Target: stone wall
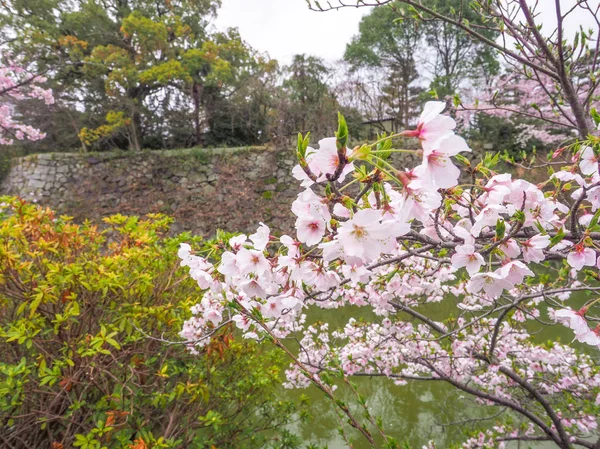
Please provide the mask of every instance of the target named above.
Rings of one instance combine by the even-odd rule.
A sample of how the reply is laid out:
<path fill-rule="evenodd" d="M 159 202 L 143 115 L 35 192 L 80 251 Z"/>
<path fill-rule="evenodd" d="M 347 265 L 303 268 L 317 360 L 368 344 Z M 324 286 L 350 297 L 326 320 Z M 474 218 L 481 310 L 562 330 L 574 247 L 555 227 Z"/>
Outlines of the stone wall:
<path fill-rule="evenodd" d="M 89 219 L 97 221 L 102 217 L 118 213 L 133 215 L 161 212 L 175 217 L 174 232 L 187 230 L 206 236 L 213 235 L 217 228 L 232 231 L 253 232 L 261 220 L 275 230 L 289 232 L 293 227 L 294 219 L 291 215 L 290 206 L 298 191 L 297 182 L 291 177 L 291 170 L 295 162 L 295 152 L 261 148 L 239 148 L 235 149 L 203 149 L 86 154 L 71 154 L 59 153 L 35 155 L 13 160 L 11 169 L 0 187 L 1 194 L 14 195 L 49 206 L 60 213 L 73 216 L 77 220 Z"/>

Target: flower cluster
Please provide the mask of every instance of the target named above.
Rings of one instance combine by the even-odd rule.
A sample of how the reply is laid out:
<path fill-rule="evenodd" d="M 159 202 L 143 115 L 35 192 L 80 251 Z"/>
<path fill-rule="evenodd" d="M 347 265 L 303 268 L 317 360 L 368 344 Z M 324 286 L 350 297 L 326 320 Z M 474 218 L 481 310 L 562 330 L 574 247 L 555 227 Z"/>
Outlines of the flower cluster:
<path fill-rule="evenodd" d="M 296 236 L 274 237 L 263 223 L 254 234 L 233 237 L 220 257 L 207 260 L 183 244 L 178 255 L 205 293 L 181 333 L 195 351 L 220 327 L 233 322 L 247 338 L 268 338 L 282 347 L 284 338 L 301 332 L 301 349 L 287 373 L 287 387 L 303 387 L 313 383 L 331 395 L 323 372 L 385 376 L 400 384 L 416 380 L 442 380 L 478 398 L 482 403 L 507 407 L 533 421 L 533 430 L 515 435 L 543 437 L 568 446 L 571 439 L 586 438 L 597 429 L 593 410 L 599 413 L 600 373 L 592 357 L 558 341 L 541 345 L 528 329 L 532 324 L 553 322 L 573 329 L 576 340 L 600 349 L 600 326 L 594 327 L 590 316 L 595 300 L 574 311 L 568 304 L 576 291 L 597 292 L 600 287 L 586 280 L 585 269 L 597 273 L 600 206 L 600 177 L 597 152 L 592 146 L 575 146 L 573 159 L 540 185 L 493 171 L 497 160 L 488 155 L 479 165 L 463 156 L 471 151 L 465 141 L 454 133 L 455 121 L 442 113 L 445 103 L 428 102 L 415 129 L 379 139 L 375 144 L 348 149 L 346 124 L 341 120 L 337 137 L 321 140 L 318 148 L 308 147 L 308 139 L 299 137 L 298 164 L 292 172 L 303 188 L 291 207 L 296 218 Z M 333 308 L 350 306 L 369 308 L 378 319 L 372 322 L 351 319 L 343 329 L 331 330 L 327 324 L 311 324 L 307 317 L 308 307 Z M 464 447 L 488 447 L 490 438 L 512 438 L 516 431 L 508 426 L 501 431 L 468 441 Z M 416 167 L 397 169 L 392 163 L 394 153 L 413 152 L 421 161 Z M 436 316 L 426 312 L 429 303 L 451 303 L 452 316 Z M 393 149 L 394 138 L 419 139 L 421 150 Z M 570 407 L 566 398 L 585 400 L 592 404 L 581 409 Z M 537 401 L 532 410 L 520 403 L 532 395 Z M 466 177 L 455 163 L 465 166 Z"/>
<path fill-rule="evenodd" d="M 0 145 L 9 145 L 13 143 L 15 138 L 18 140 L 38 140 L 44 138 L 45 134 L 31 126 L 20 123 L 14 116 L 14 110 L 16 101 L 22 100 L 28 98 L 38 99 L 49 105 L 55 103 L 51 89 L 45 89 L 40 86 L 46 82 L 46 78 L 32 73 L 25 68 L 12 61 L 6 54 L 1 59 L 9 59 L 5 65 L 0 64 L 0 97 L 2 101 L 0 104 Z"/>

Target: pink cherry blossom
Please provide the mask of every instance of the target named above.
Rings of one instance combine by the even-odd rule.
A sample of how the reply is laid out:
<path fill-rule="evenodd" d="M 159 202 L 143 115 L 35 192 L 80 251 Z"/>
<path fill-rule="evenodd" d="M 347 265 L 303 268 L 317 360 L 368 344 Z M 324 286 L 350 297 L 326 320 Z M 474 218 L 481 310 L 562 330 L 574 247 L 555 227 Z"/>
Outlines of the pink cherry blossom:
<path fill-rule="evenodd" d="M 222 321 L 222 314 L 220 310 L 216 309 L 212 309 L 208 308 L 210 309 L 206 309 L 203 313 L 204 318 L 215 326 L 219 325 Z"/>
<path fill-rule="evenodd" d="M 236 255 L 230 252 L 224 252 L 221 257 L 221 262 L 217 270 L 220 273 L 229 276 L 234 276 L 239 274 L 241 270 L 240 269 Z"/>
<path fill-rule="evenodd" d="M 503 251 L 506 256 L 510 258 L 514 258 L 518 257 L 521 252 L 520 248 L 517 242 L 513 239 L 509 239 L 499 245 L 498 248 Z"/>
<path fill-rule="evenodd" d="M 322 182 L 326 180 L 326 175 L 331 175 L 335 173 L 340 163 L 335 137 L 319 140 L 319 148 L 315 153 L 310 166 L 314 168 L 318 177 L 318 181 Z M 343 181 L 346 175 L 354 170 L 354 167 L 352 163 L 347 163 L 343 169 L 340 177 L 338 180 L 339 182 Z"/>
<path fill-rule="evenodd" d="M 427 182 L 431 183 L 438 188 L 446 189 L 457 185 L 460 174 L 460 170 L 452 163 L 450 157 L 461 152 L 470 152 L 471 150 L 462 138 L 453 134 L 443 136 L 424 149 L 422 166 L 417 167 L 414 171 L 418 178 Z"/>
<path fill-rule="evenodd" d="M 593 346 L 600 346 L 600 336 L 590 329 L 588 332 L 585 332 L 580 334 L 576 334 L 575 339 L 580 342 L 583 343 Z"/>
<path fill-rule="evenodd" d="M 263 251 L 269 241 L 270 235 L 270 231 L 269 227 L 262 223 L 261 222 L 259 227 L 255 233 L 249 236 L 250 239 L 253 243 L 255 249 L 259 251 Z"/>
<path fill-rule="evenodd" d="M 304 217 L 299 217 L 296 221 L 296 228 L 299 241 L 305 243 L 309 246 L 313 246 L 320 243 L 325 233 L 326 227 L 323 219 L 310 216 L 306 216 Z"/>
<path fill-rule="evenodd" d="M 373 273 L 364 266 L 348 265 L 344 265 L 342 268 L 342 272 L 346 278 L 351 280 L 355 284 L 360 282 L 364 283 L 367 282 L 372 274 Z"/>
<path fill-rule="evenodd" d="M 475 252 L 474 245 L 466 244 L 456 247 L 456 253 L 451 257 L 452 265 L 456 268 L 465 267 L 470 276 L 478 272 L 481 267 L 485 262 L 484 258 L 480 254 Z"/>
<path fill-rule="evenodd" d="M 393 239 L 398 236 L 402 235 L 408 231 L 408 225 L 404 224 L 399 224 L 392 221 L 380 222 L 381 215 L 378 211 L 370 209 L 364 209 L 356 212 L 352 218 L 342 223 L 339 228 L 338 233 L 338 240 L 342 246 L 345 255 L 357 257 L 366 262 L 373 260 L 393 248 Z"/>
<path fill-rule="evenodd" d="M 470 293 L 476 293 L 483 289 L 485 293 L 492 297 L 499 297 L 503 290 L 512 288 L 513 284 L 507 279 L 504 273 L 500 271 L 495 272 L 489 272 L 477 273 L 472 276 L 466 287 L 467 291 Z"/>
<path fill-rule="evenodd" d="M 593 249 L 584 247 L 582 243 L 577 245 L 575 245 L 573 251 L 570 252 L 567 257 L 567 262 L 574 268 L 579 271 L 585 266 L 594 266 L 596 263 L 596 253 Z"/>
<path fill-rule="evenodd" d="M 180 265 L 183 266 L 189 266 L 191 262 L 191 247 L 189 244 L 185 243 L 180 243 L 179 249 L 177 254 L 178 256 L 181 260 Z"/>
<path fill-rule="evenodd" d="M 475 217 L 475 223 L 472 228 L 471 232 L 474 236 L 478 236 L 481 232 L 486 226 L 491 226 L 495 227 L 496 223 L 507 210 L 505 206 L 496 204 L 492 204 L 482 209 L 480 213 Z"/>
<path fill-rule="evenodd" d="M 242 248 L 236 255 L 237 266 L 239 266 L 242 274 L 254 273 L 259 275 L 269 270 L 271 265 L 264 255 L 262 251 L 252 250 Z"/>
<path fill-rule="evenodd" d="M 431 101 L 426 103 L 417 124 L 417 129 L 403 133 L 407 136 L 419 138 L 422 142 L 424 148 L 428 148 L 438 140 L 452 134 L 456 124 L 450 116 L 440 115 L 447 105 L 443 102 L 435 101 Z"/>
<path fill-rule="evenodd" d="M 526 262 L 532 262 L 536 263 L 544 260 L 545 256 L 542 250 L 546 248 L 550 245 L 550 237 L 547 235 L 537 235 L 522 243 L 522 247 L 523 257 Z"/>
<path fill-rule="evenodd" d="M 42 89 L 41 84 L 45 83 L 46 79 L 13 60 L 12 55 L 6 52 L 0 52 L 0 60 L 7 64 L 0 63 L 0 96 L 8 98 L 10 104 L 29 98 L 41 100 L 50 105 L 54 103 L 52 89 Z M 21 140 L 39 140 L 44 138 L 45 134 L 31 126 L 20 123 L 14 116 L 14 108 L 9 104 L 0 104 L 0 145 L 10 145 L 14 143 L 14 139 Z"/>
<path fill-rule="evenodd" d="M 232 319 L 235 323 L 237 328 L 242 330 L 243 331 L 247 331 L 251 325 L 251 321 L 248 317 L 243 315 L 237 314 L 232 317 Z"/>
<path fill-rule="evenodd" d="M 285 235 L 284 235 L 280 237 L 280 241 L 287 249 L 287 255 L 292 258 L 295 258 L 299 256 L 300 252 L 299 247 L 300 247 L 300 243 L 296 241 L 289 236 Z"/>
<path fill-rule="evenodd" d="M 292 204 L 292 211 L 297 217 L 302 218 L 309 216 L 320 218 L 325 222 L 329 222 L 331 218 L 331 212 L 330 212 L 327 200 L 317 195 L 310 189 L 306 189 L 298 195 L 296 199 Z"/>
<path fill-rule="evenodd" d="M 585 334 L 590 332 L 590 330 L 586 320 L 581 312 L 577 312 L 567 308 L 554 311 L 554 318 L 559 322 L 566 325 L 572 329 L 575 333 L 577 335 Z"/>
<path fill-rule="evenodd" d="M 244 234 L 240 234 L 242 235 L 235 236 L 229 239 L 229 244 L 231 248 L 235 251 L 237 251 L 242 248 L 242 247 L 246 242 L 248 237 Z"/>
<path fill-rule="evenodd" d="M 261 280 L 254 278 L 249 279 L 241 284 L 241 289 L 250 297 L 256 297 L 266 299 L 267 295 L 266 289 Z"/>
<path fill-rule="evenodd" d="M 598 167 L 598 159 L 593 150 L 590 146 L 586 146 L 581 149 L 581 153 L 579 165 L 581 172 L 585 175 L 598 175 L 599 168 Z"/>
<path fill-rule="evenodd" d="M 501 270 L 506 280 L 513 284 L 517 285 L 522 283 L 525 276 L 534 276 L 534 274 L 526 265 L 519 261 L 512 261 L 502 266 Z"/>

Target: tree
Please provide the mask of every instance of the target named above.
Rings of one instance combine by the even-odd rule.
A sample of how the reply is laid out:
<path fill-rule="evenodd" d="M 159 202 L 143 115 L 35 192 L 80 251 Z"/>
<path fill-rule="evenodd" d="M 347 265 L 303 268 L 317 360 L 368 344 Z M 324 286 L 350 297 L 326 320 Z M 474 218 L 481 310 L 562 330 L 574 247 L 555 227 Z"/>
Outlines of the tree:
<path fill-rule="evenodd" d="M 340 104 L 334 84 L 336 72 L 334 68 L 327 65 L 321 58 L 302 54 L 295 55 L 291 64 L 283 69 L 284 80 L 282 84 L 282 89 L 275 107 L 277 114 L 275 119 L 274 134 L 281 138 L 288 138 L 309 129 L 317 136 L 325 136 L 334 131 L 336 124 L 333 118 L 338 111 L 347 112 L 349 117 L 353 117 L 352 124 L 356 125 L 360 120 L 357 111 L 345 108 Z"/>
<path fill-rule="evenodd" d="M 465 86 L 465 81 L 478 84 L 486 84 L 490 77 L 498 73 L 499 64 L 496 58 L 496 51 L 483 43 L 471 37 L 468 33 L 443 21 L 427 20 L 417 17 L 411 17 L 409 5 L 401 4 L 394 9 L 403 16 L 423 25 L 426 40 L 435 58 L 430 70 L 433 74 L 431 87 L 437 94 L 440 99 L 460 93 L 460 88 Z M 476 27 L 483 23 L 481 15 L 471 9 L 461 0 L 446 1 L 440 0 L 429 0 L 422 3 L 432 9 L 446 15 L 459 11 L 462 19 Z M 497 32 L 493 30 L 481 30 L 482 35 L 491 40 L 497 38 Z"/>
<path fill-rule="evenodd" d="M 347 47 L 345 57 L 353 66 L 386 68 L 390 76 L 402 81 L 404 93 L 409 91 L 409 86 L 417 80 L 420 74 L 423 78 L 429 78 L 429 87 L 441 98 L 454 95 L 469 82 L 474 83 L 498 71 L 498 63 L 489 48 L 471 38 L 464 32 L 441 22 L 419 20 L 412 17 L 409 6 L 393 2 L 390 6 L 374 9 L 362 19 L 358 34 Z M 448 12 L 462 6 L 460 0 L 438 2 L 437 0 L 430 0 L 424 3 L 437 10 Z M 478 16 L 471 12 L 466 15 L 465 19 L 475 23 L 480 21 Z M 410 103 L 404 98 L 403 103 Z"/>
<path fill-rule="evenodd" d="M 38 104 L 41 99 L 47 106 L 54 103 L 52 90 L 43 88 L 46 78 L 32 70 L 22 66 L 12 59 L 9 54 L 0 55 L 0 145 L 11 145 L 16 140 L 38 140 L 44 138 L 45 134 L 38 129 L 20 122 L 14 115 L 14 111 L 16 104 L 27 99 L 35 99 Z"/>
<path fill-rule="evenodd" d="M 225 145 L 236 146 L 252 144 L 264 144 L 270 142 L 277 127 L 275 121 L 276 113 L 274 109 L 278 100 L 282 95 L 280 81 L 281 70 L 276 61 L 251 52 L 243 70 L 237 70 L 238 75 L 236 79 L 230 82 L 227 88 L 217 91 L 213 91 L 213 97 L 210 103 L 212 108 L 208 114 L 208 130 L 205 142 L 209 145 Z"/>
<path fill-rule="evenodd" d="M 333 4 L 329 3 L 326 7 L 315 1 L 308 1 L 312 10 L 323 11 L 350 6 L 386 6 L 397 9 L 396 4 L 400 3 L 412 7 L 413 17 L 425 23 L 439 22 L 465 32 L 472 38 L 499 52 L 507 63 L 526 78 L 534 80 L 545 93 L 549 100 L 565 117 L 573 129 L 577 130 L 580 139 L 585 139 L 594 127 L 590 118 L 591 103 L 600 84 L 599 67 L 600 47 L 597 42 L 597 37 L 600 33 L 600 22 L 598 16 L 600 5 L 595 5 L 586 0 L 578 1 L 570 8 L 564 10 L 559 0 L 553 3 L 552 10 L 556 24 L 554 29 L 545 28 L 540 19 L 539 3 L 529 4 L 527 0 L 460 1 L 460 8 L 445 9 L 421 0 L 361 0 L 351 5 L 340 0 Z M 580 29 L 570 41 L 566 38 L 565 21 L 577 12 L 588 16 L 593 24 L 590 30 Z M 543 77 L 547 77 L 553 83 L 554 89 L 547 89 Z M 478 22 L 469 21 L 469 15 L 474 13 Z M 590 83 L 577 83 L 581 79 L 589 79 Z"/>
<path fill-rule="evenodd" d="M 287 93 L 290 103 L 288 111 L 288 118 L 291 122 L 290 133 L 305 132 L 309 127 L 318 133 L 322 133 L 331 123 L 327 123 L 325 117 L 331 116 L 331 112 L 335 107 L 335 101 L 331 94 L 328 82 L 332 72 L 319 57 L 302 55 L 295 55 L 291 64 L 284 69 L 286 76 L 283 86 Z M 316 125 L 315 129 L 309 126 Z"/>
<path fill-rule="evenodd" d="M 240 109 L 239 94 L 242 90 L 249 91 L 245 85 L 273 70 L 271 62 L 266 61 L 244 42 L 235 28 L 222 32 L 207 32 L 207 25 L 220 3 L 215 0 L 185 0 L 167 3 L 143 1 L 88 2 L 83 0 L 68 8 L 64 0 L 36 1 L 26 4 L 16 0 L 7 3 L 0 24 L 7 34 L 16 34 L 18 28 L 30 29 L 31 33 L 21 33 L 8 44 L 53 74 L 53 85 L 57 93 L 57 105 L 52 112 L 23 107 L 23 112 L 28 120 L 43 124 L 55 144 L 73 147 L 78 138 L 85 149 L 124 148 L 140 149 L 228 143 L 223 129 L 236 128 L 239 135 L 233 140 L 241 144 L 265 141 L 267 121 L 262 107 L 263 117 L 242 118 L 253 108 L 249 105 L 244 114 L 236 115 L 232 109 Z M 246 132 L 242 128 L 242 119 L 246 122 L 261 123 L 263 136 L 258 136 L 258 130 Z M 32 14 L 48 13 L 53 17 L 46 22 L 37 21 Z M 232 107 L 231 98 L 238 96 L 236 107 Z"/>
<path fill-rule="evenodd" d="M 369 447 L 400 448 L 400 444 L 386 434 L 385 419 L 370 413 L 370 398 L 363 397 L 351 380 L 355 376 L 383 377 L 399 385 L 440 381 L 492 408 L 489 417 L 476 419 L 483 427 L 467 438 L 461 447 L 480 448 L 504 447 L 510 441 L 545 441 L 563 449 L 597 447 L 600 442 L 600 368 L 596 362 L 600 348 L 599 302 L 600 192 L 600 139 L 592 136 L 551 155 L 562 168 L 539 186 L 494 170 L 499 156 L 486 155 L 480 162 L 460 155 L 471 150 L 454 131 L 454 119 L 442 113 L 445 102 L 428 102 L 415 128 L 351 149 L 347 147 L 350 134 L 342 116 L 335 138 L 320 140 L 318 150 L 309 146 L 309 137 L 298 136 L 298 164 L 292 171 L 303 187 L 291 209 L 296 216 L 296 236 L 271 237 L 269 228 L 262 223 L 255 234 L 233 237 L 224 251 L 206 259 L 183 245 L 178 256 L 205 290 L 181 336 L 201 348 L 208 343 L 214 327 L 233 322 L 248 337 L 272 343 L 290 358 L 286 387 L 315 386 L 336 406 L 344 421 L 359 432 Z M 306 308 L 337 308 L 347 306 L 362 307 L 371 312 L 332 329 L 333 323 L 306 321 Z M 553 323 L 571 328 L 580 345 L 536 339 L 534 327 L 551 330 Z M 399 170 L 388 159 L 393 152 L 414 153 L 416 166 Z M 418 138 L 421 150 L 395 149 L 394 140 Z M 436 315 L 434 306 L 442 300 L 457 305 L 449 316 Z M 357 398 L 353 405 L 340 400 L 339 388 L 346 388 Z M 587 295 L 583 301 L 572 296 L 577 292 Z M 452 158 L 464 167 L 466 180 Z"/>
<path fill-rule="evenodd" d="M 548 76 L 541 74 L 536 81 L 519 73 L 507 72 L 493 79 L 488 88 L 483 91 L 473 103 L 461 102 L 456 106 L 467 115 L 474 113 L 478 115 L 482 113 L 504 119 L 516 126 L 521 128 L 521 141 L 536 139 L 547 144 L 559 144 L 570 141 L 572 137 L 575 120 L 571 110 L 558 102 L 557 91 L 557 86 Z M 574 77 L 579 97 L 584 102 L 584 96 L 589 95 L 590 79 Z M 598 108 L 600 104 L 596 98 L 592 97 L 589 101 L 589 105 Z"/>
<path fill-rule="evenodd" d="M 131 148 L 139 149 L 142 145 L 146 99 L 161 89 L 175 85 L 182 89 L 197 71 L 198 57 L 206 57 L 211 50 L 206 29 L 208 18 L 214 14 L 219 3 L 215 0 L 182 0 L 163 3 L 144 0 L 114 1 L 100 3 L 81 0 L 74 3 L 60 0 L 25 2 L 15 0 L 3 3 L 3 13 L 0 17 L 2 28 L 6 35 L 17 36 L 9 41 L 11 48 L 38 62 L 40 68 L 52 73 L 55 83 L 62 85 L 59 101 L 77 103 L 83 100 L 95 115 L 112 119 L 120 117 L 99 127 L 79 126 L 83 142 L 89 142 L 110 135 L 115 131 L 123 130 Z M 215 65 L 221 64 L 217 57 Z M 37 17 L 48 17 L 44 21 Z"/>
<path fill-rule="evenodd" d="M 414 85 L 415 81 L 419 78 L 415 56 L 423 46 L 422 31 L 414 21 L 394 22 L 397 17 L 390 8 L 377 8 L 361 20 L 359 27 L 359 33 L 346 48 L 344 58 L 350 65 L 354 72 L 360 69 L 380 72 L 385 69 L 385 74 L 380 76 L 383 80 L 378 93 L 386 107 L 375 108 L 389 116 L 394 116 L 400 127 L 405 127 L 416 117 L 414 107 L 419 90 Z M 369 87 L 362 86 L 363 91 Z"/>
<path fill-rule="evenodd" d="M 143 16 L 141 12 L 135 11 L 124 19 L 121 28 L 126 46 L 102 45 L 97 46 L 86 61 L 90 63 L 87 68 L 94 75 L 106 76 L 106 88 L 109 95 L 122 98 L 120 103 L 126 112 L 127 119 L 122 123 L 129 126 L 130 147 L 141 150 L 141 111 L 148 96 L 167 85 L 175 85 L 190 86 L 194 107 L 195 144 L 200 143 L 201 131 L 201 91 L 205 84 L 212 85 L 222 83 L 224 77 L 230 76 L 230 68 L 228 62 L 220 56 L 220 52 L 231 52 L 233 47 L 240 47 L 240 42 L 237 36 L 225 39 L 223 35 L 217 35 L 211 39 L 207 39 L 202 28 L 196 30 L 187 24 L 183 16 L 169 11 L 155 19 Z M 219 45 L 217 41 L 225 41 Z"/>

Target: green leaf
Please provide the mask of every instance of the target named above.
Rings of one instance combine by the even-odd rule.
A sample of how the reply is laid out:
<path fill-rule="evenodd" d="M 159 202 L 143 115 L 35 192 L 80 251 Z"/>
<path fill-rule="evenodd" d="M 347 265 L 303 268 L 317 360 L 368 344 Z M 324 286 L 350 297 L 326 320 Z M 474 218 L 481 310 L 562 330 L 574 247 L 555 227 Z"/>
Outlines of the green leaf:
<path fill-rule="evenodd" d="M 503 238 L 505 234 L 506 228 L 506 226 L 504 220 L 500 219 L 498 219 L 496 225 L 496 238 L 499 240 Z"/>
<path fill-rule="evenodd" d="M 592 218 L 588 227 L 589 229 L 593 229 L 598 223 L 600 219 L 600 208 L 594 215 Z"/>
<path fill-rule="evenodd" d="M 112 338 L 107 338 L 106 341 L 108 344 L 119 350 L 121 349 L 121 348 L 118 342 Z"/>
<path fill-rule="evenodd" d="M 338 111 L 338 129 L 336 133 L 336 145 L 338 149 L 346 148 L 348 139 L 348 127 L 345 119 L 343 115 Z"/>
<path fill-rule="evenodd" d="M 561 228 L 557 234 L 551 238 L 549 247 L 551 248 L 558 244 L 561 240 L 562 241 L 565 236 L 565 234 L 563 228 Z"/>
<path fill-rule="evenodd" d="M 29 317 L 32 318 L 35 314 L 43 298 L 43 292 L 40 292 L 34 296 L 34 300 L 32 302 L 30 306 L 30 312 Z"/>
<path fill-rule="evenodd" d="M 595 109 L 597 108 L 592 108 L 590 112 L 596 126 L 598 127 L 600 124 L 600 113 Z"/>

